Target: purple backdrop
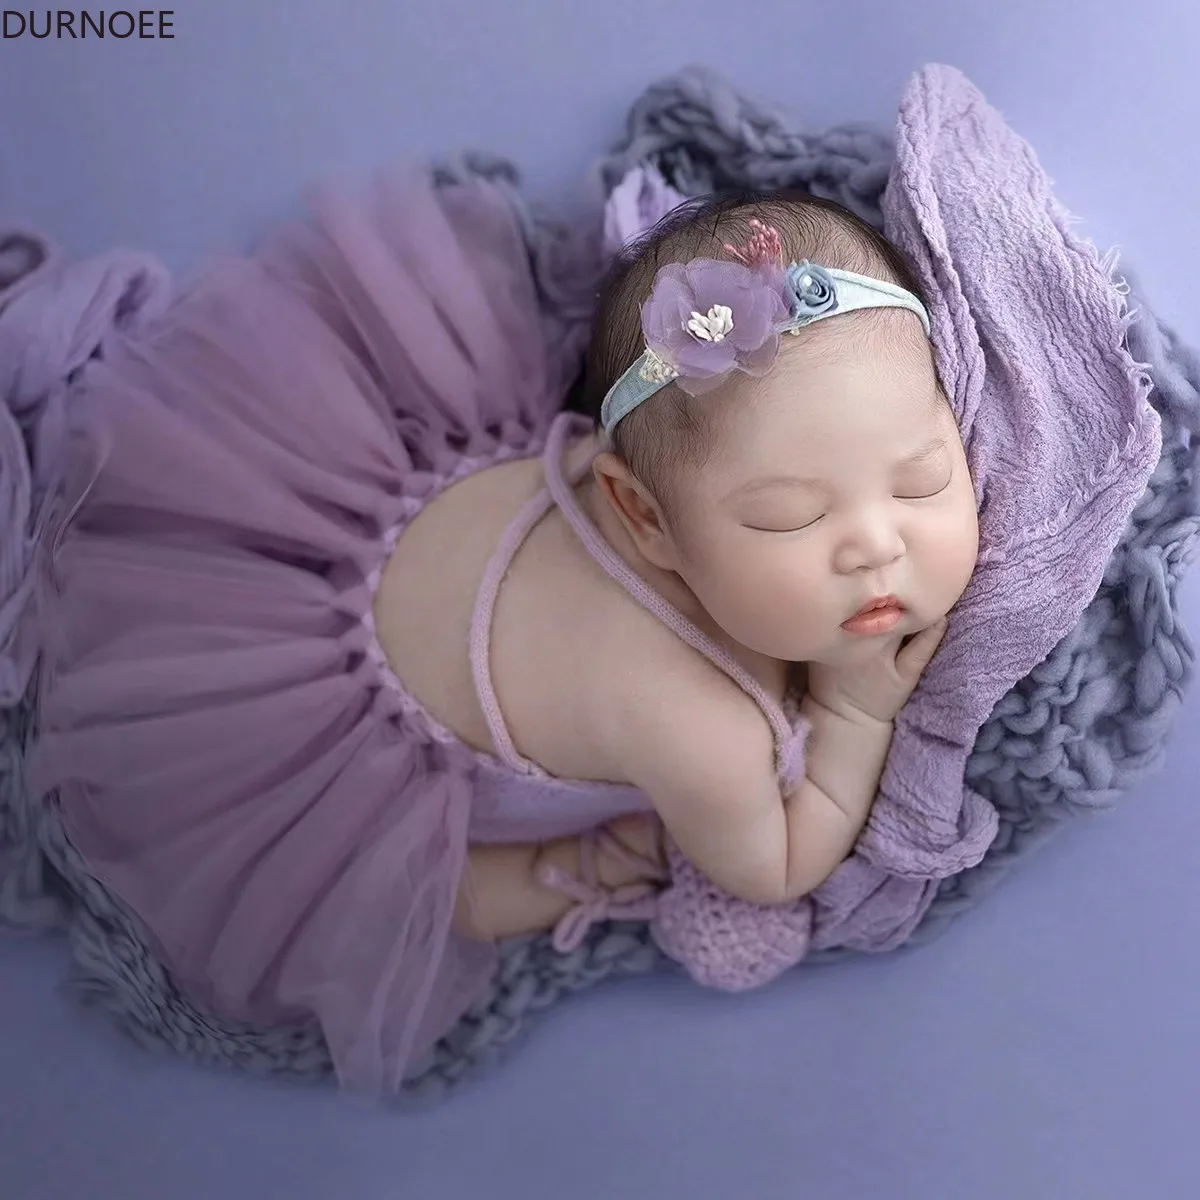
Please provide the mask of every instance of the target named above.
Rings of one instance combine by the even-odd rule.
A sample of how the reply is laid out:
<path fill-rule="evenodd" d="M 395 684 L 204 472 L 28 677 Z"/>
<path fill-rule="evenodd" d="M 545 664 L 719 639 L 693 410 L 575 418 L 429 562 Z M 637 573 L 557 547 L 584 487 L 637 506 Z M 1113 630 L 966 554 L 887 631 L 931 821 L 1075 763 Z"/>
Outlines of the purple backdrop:
<path fill-rule="evenodd" d="M 1192 1002 L 1200 983 L 1200 813 L 1191 804 L 1200 762 L 1200 695 L 1185 710 L 1168 770 L 1112 814 L 1077 826 L 1019 870 L 1003 891 L 934 946 L 913 954 L 794 975 L 758 994 L 732 1000 L 665 977 L 604 988 L 555 1009 L 500 1073 L 425 1116 L 402 1118 L 320 1090 L 278 1088 L 140 1056 L 59 996 L 62 945 L 0 942 L 0 1172 L 5 1200 L 313 1198 L 628 1197 L 993 1200 L 1107 1200 L 1192 1194 L 1200 1165 L 1195 1123 L 1200 1033 Z M 585 170 L 647 82 L 690 61 L 719 66 L 743 89 L 825 124 L 846 118 L 888 121 L 907 73 L 931 58 L 961 66 L 1032 142 L 1098 244 L 1121 243 L 1160 308 L 1200 339 L 1191 223 L 1200 182 L 1200 91 L 1195 86 L 1200 10 L 1163 0 L 1140 7 L 1101 0 L 1080 20 L 1042 0 L 918 0 L 900 7 L 864 0 L 808 6 L 769 0 L 665 0 L 595 4 L 442 0 L 436 7 L 363 0 L 347 5 L 298 0 L 185 0 L 175 7 L 174 40 L 115 43 L 0 41 L 0 216 L 39 224 L 81 254 L 122 242 L 154 251 L 184 269 L 218 246 L 237 246 L 295 206 L 302 186 L 329 169 L 359 174 L 396 158 L 474 146 L 514 156 L 541 198 L 574 205 L 589 201 Z"/>

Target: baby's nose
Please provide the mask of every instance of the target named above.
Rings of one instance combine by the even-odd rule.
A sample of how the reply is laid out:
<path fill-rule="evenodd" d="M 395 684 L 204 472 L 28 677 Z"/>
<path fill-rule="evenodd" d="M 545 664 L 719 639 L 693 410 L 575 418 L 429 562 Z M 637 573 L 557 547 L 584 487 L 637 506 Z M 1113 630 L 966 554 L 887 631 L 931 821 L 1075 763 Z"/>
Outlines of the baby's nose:
<path fill-rule="evenodd" d="M 904 556 L 905 549 L 903 540 L 896 528 L 883 524 L 860 527 L 845 543 L 839 556 L 838 569 L 844 572 L 879 571 L 891 565 Z"/>

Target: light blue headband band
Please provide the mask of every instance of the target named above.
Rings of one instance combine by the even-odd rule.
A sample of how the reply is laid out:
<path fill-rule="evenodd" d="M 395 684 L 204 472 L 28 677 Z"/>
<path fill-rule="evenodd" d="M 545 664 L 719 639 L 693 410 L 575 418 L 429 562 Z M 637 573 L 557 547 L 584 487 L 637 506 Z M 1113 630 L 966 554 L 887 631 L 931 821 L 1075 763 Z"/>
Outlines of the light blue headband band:
<path fill-rule="evenodd" d="M 786 273 L 790 286 L 791 315 L 774 329 L 779 333 L 797 333 L 802 329 L 826 318 L 871 308 L 898 308 L 913 312 L 920 320 L 927 337 L 931 335 L 930 319 L 926 308 L 916 295 L 894 284 L 844 270 L 823 267 L 807 262 L 789 264 Z M 648 348 L 609 389 L 601 409 L 601 425 L 609 434 L 619 421 L 681 374 L 663 355 Z M 694 311 L 686 327 L 693 336 L 706 342 L 718 342 L 733 329 L 733 313 L 729 307 L 714 304 L 705 315 Z"/>

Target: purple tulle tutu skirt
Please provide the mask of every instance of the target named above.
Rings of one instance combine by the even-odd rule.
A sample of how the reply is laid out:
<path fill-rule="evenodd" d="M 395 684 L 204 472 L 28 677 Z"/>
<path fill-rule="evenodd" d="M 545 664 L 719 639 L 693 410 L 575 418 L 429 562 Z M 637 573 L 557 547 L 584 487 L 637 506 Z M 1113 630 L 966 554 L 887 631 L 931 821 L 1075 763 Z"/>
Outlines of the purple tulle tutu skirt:
<path fill-rule="evenodd" d="M 450 918 L 466 853 L 472 755 L 435 738 L 399 704 L 370 651 L 370 573 L 379 567 L 387 536 L 451 478 L 497 458 L 536 450 L 562 397 L 565 365 L 549 354 L 521 228 L 504 194 L 479 180 L 436 189 L 422 176 L 385 180 L 364 200 L 325 199 L 311 222 L 287 229 L 253 257 L 215 264 L 151 331 L 90 368 L 71 394 L 71 477 L 38 599 L 46 666 L 30 782 L 61 808 L 67 831 L 96 877 L 139 917 L 180 987 L 211 1010 L 264 1025 L 317 1016 L 344 1084 L 386 1093 L 469 1005 L 493 969 L 494 951 L 454 936 Z"/>

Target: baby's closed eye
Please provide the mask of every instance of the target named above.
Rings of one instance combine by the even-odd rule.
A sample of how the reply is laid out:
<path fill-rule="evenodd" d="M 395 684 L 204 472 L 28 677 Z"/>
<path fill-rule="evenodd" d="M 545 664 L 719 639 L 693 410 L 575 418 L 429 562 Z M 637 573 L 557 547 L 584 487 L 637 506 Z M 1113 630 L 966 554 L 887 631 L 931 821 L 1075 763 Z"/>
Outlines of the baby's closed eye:
<path fill-rule="evenodd" d="M 898 499 L 915 500 L 928 499 L 940 494 L 948 488 L 953 478 L 953 471 L 944 466 L 916 471 L 896 481 L 894 495 Z"/>
<path fill-rule="evenodd" d="M 813 517 L 807 517 L 797 520 L 783 519 L 779 520 L 769 519 L 764 519 L 759 522 L 745 524 L 747 528 L 757 532 L 770 533 L 795 533 L 815 526 L 822 518 L 824 514 L 819 514 Z"/>
<path fill-rule="evenodd" d="M 938 495 L 948 488 L 953 478 L 954 468 L 944 442 L 940 441 L 896 465 L 892 479 L 892 492 L 897 499 L 926 499 Z"/>

